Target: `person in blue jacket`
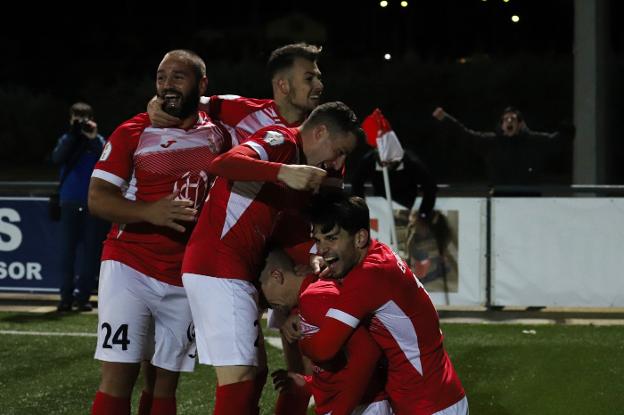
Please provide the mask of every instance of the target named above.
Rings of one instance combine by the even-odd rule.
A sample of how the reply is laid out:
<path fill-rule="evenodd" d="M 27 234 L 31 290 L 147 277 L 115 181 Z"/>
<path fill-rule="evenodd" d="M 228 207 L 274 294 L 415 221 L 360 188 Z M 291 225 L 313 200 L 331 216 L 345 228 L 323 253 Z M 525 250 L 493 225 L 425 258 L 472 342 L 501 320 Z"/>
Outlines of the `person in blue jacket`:
<path fill-rule="evenodd" d="M 108 229 L 109 224 L 89 214 L 87 206 L 88 187 L 94 166 L 101 155 L 105 144 L 105 138 L 98 133 L 97 124 L 94 119 L 92 106 L 83 102 L 77 102 L 70 107 L 69 130 L 60 137 L 52 153 L 52 161 L 60 167 L 59 190 L 60 212 L 60 236 L 62 285 L 60 289 L 60 300 L 57 311 L 71 311 L 73 307 L 79 311 L 88 311 L 92 309 L 89 299 L 98 275 L 102 242 Z"/>

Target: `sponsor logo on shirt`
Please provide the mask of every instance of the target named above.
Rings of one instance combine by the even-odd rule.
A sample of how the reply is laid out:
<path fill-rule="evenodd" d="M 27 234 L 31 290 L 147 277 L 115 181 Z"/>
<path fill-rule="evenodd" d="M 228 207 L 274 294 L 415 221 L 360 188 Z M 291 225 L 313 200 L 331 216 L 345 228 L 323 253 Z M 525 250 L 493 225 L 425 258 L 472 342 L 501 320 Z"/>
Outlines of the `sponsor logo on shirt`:
<path fill-rule="evenodd" d="M 160 146 L 164 148 L 168 148 L 169 147 L 173 144 L 177 142 L 177 140 L 174 140 L 170 139 L 165 142 L 167 143 L 161 143 Z"/>
<path fill-rule="evenodd" d="M 268 131 L 263 138 L 265 142 L 271 146 L 277 146 L 283 144 L 285 139 L 284 138 L 283 134 L 273 131 Z"/>

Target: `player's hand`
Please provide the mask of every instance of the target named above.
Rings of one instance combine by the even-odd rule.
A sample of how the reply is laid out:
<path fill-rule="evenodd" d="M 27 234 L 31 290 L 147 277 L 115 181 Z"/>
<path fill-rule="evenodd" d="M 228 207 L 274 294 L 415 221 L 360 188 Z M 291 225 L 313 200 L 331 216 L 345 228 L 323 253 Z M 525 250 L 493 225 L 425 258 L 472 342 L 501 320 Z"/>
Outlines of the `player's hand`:
<path fill-rule="evenodd" d="M 434 111 L 432 115 L 435 118 L 440 121 L 442 121 L 446 115 L 446 113 L 442 107 L 437 107 Z"/>
<path fill-rule="evenodd" d="M 300 318 L 298 314 L 293 314 L 288 317 L 284 323 L 280 328 L 280 331 L 284 337 L 289 343 L 293 343 L 301 338 L 300 325 Z"/>
<path fill-rule="evenodd" d="M 287 186 L 296 190 L 318 190 L 324 178 L 327 174 L 325 170 L 317 167 L 305 165 L 293 165 L 283 164 L 280 169 L 277 177 L 280 181 L 284 182 Z"/>
<path fill-rule="evenodd" d="M 310 258 L 310 267 L 312 268 L 312 272 L 317 275 L 319 275 L 324 267 L 326 267 L 326 264 L 322 256 L 318 255 L 311 255 Z"/>
<path fill-rule="evenodd" d="M 301 375 L 297 373 L 287 371 L 283 369 L 279 369 L 271 373 L 273 383 L 275 390 L 281 393 L 287 391 L 294 386 L 300 387 L 304 387 L 306 383 L 305 378 Z"/>
<path fill-rule="evenodd" d="M 171 194 L 166 197 L 154 202 L 148 204 L 145 210 L 145 220 L 148 222 L 158 226 L 165 226 L 180 232 L 184 232 L 187 228 L 176 222 L 180 221 L 187 222 L 192 222 L 196 220 L 198 210 L 193 208 L 193 202 L 189 200 L 175 200 L 175 194 Z"/>
<path fill-rule="evenodd" d="M 147 106 L 147 111 L 151 122 L 153 126 L 160 128 L 178 126 L 182 121 L 178 118 L 166 113 L 162 108 L 163 100 L 155 95 L 149 102 Z"/>

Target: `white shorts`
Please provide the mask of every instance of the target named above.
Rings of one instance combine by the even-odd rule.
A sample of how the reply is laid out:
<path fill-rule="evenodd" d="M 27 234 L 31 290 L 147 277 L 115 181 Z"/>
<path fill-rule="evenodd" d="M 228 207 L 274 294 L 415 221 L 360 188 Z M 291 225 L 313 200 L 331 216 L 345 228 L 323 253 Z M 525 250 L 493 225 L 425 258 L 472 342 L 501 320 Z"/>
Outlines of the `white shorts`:
<path fill-rule="evenodd" d="M 192 372 L 195 365 L 196 350 L 191 312 L 184 288 L 168 284 L 147 276 L 120 262 L 108 260 L 101 263 L 98 296 L 98 339 L 95 355 L 96 359 L 109 362 L 136 363 L 150 359 L 154 366 L 177 372 Z"/>
<path fill-rule="evenodd" d="M 463 398 L 454 404 L 444 409 L 433 414 L 434 415 L 468 415 L 469 413 L 468 401 L 465 395 Z"/>
<path fill-rule="evenodd" d="M 260 338 L 259 333 L 260 322 L 258 306 L 259 295 L 253 284 L 247 281 L 235 279 L 221 278 L 185 273 L 182 278 L 184 287 L 186 289 L 194 321 L 199 362 L 203 364 L 218 366 L 258 366 L 258 358 Z"/>

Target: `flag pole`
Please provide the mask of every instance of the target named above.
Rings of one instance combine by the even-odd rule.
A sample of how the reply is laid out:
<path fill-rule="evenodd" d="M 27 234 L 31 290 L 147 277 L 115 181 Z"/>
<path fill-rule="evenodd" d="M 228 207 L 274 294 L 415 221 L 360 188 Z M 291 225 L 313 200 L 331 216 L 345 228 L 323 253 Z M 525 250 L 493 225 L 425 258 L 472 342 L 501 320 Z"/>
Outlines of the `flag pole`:
<path fill-rule="evenodd" d="M 388 205 L 390 217 L 390 221 L 391 225 L 390 227 L 391 231 L 391 247 L 394 251 L 398 253 L 398 244 L 396 228 L 394 213 L 393 208 L 393 204 L 391 192 L 390 185 L 388 169 L 387 165 L 382 165 L 383 176 L 386 198 Z"/>

